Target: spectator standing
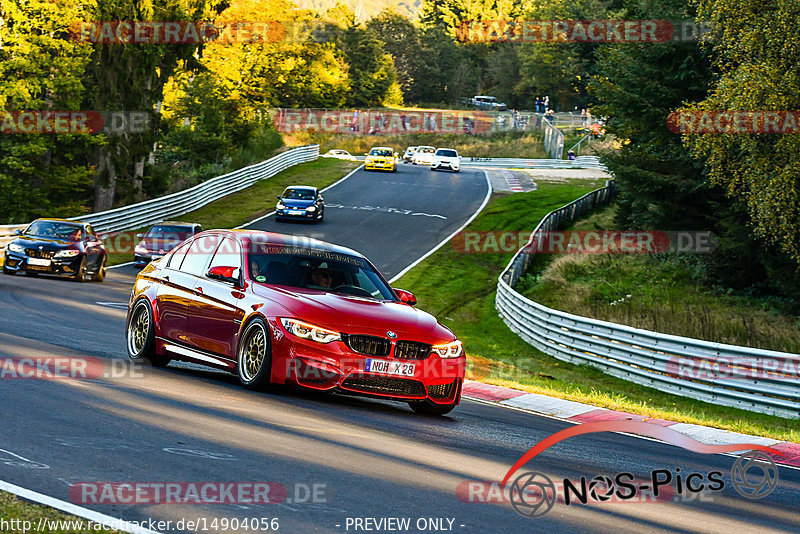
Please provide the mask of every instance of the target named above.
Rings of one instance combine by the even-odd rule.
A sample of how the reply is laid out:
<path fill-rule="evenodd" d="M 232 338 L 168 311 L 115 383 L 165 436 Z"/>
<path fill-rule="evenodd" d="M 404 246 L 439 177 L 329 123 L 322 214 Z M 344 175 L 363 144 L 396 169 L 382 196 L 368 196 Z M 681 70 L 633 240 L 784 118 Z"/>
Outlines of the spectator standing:
<path fill-rule="evenodd" d="M 542 107 L 542 103 L 540 97 L 537 96 L 535 102 L 535 113 L 539 114 L 539 113 L 543 112 L 541 111 Z"/>
<path fill-rule="evenodd" d="M 581 111 L 581 115 L 580 113 L 581 119 L 582 127 L 585 128 L 588 126 L 587 113 L 586 109 L 582 107 Z"/>
<path fill-rule="evenodd" d="M 543 110 L 545 113 L 550 110 L 550 106 L 549 105 L 550 101 L 549 96 L 545 96 L 543 103 Z"/>

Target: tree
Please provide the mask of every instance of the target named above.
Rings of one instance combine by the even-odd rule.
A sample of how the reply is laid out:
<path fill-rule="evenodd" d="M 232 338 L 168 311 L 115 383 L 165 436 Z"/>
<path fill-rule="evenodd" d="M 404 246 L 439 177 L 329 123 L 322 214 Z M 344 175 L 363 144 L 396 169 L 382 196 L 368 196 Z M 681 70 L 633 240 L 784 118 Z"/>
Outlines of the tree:
<path fill-rule="evenodd" d="M 793 0 L 770 0 L 758 3 L 747 0 L 700 0 L 699 15 L 714 27 L 713 40 L 706 46 L 714 48 L 714 64 L 719 76 L 707 98 L 702 102 L 686 108 L 690 110 L 738 110 L 771 111 L 800 109 L 800 36 L 797 31 L 797 22 L 800 18 L 800 3 Z M 744 200 L 758 236 L 778 246 L 800 265 L 800 136 L 796 134 L 739 134 L 687 135 L 687 142 L 697 157 L 706 159 L 710 180 L 722 186 L 729 195 Z"/>
<path fill-rule="evenodd" d="M 67 40 L 71 24 L 87 16 L 81 2 L 69 0 L 55 3 L 48 0 L 29 0 L 23 3 L 3 0 L 0 5 L 0 114 L 30 111 L 79 111 L 85 90 L 80 80 L 91 51 L 89 46 Z M 103 138 L 84 134 L 0 134 L 0 220 L 4 223 L 26 223 L 38 216 L 67 216 L 88 211 L 93 170 L 83 155 L 101 143 Z"/>
<path fill-rule="evenodd" d="M 394 65 L 397 75 L 397 81 L 406 99 L 418 102 L 422 87 L 428 81 L 420 77 L 422 65 L 426 59 L 421 42 L 419 29 L 407 18 L 392 10 L 387 9 L 368 21 L 366 25 L 367 31 L 373 34 L 381 41 L 383 49 L 392 56 Z"/>
<path fill-rule="evenodd" d="M 91 109 L 106 111 L 142 111 L 151 113 L 153 128 L 144 132 L 125 132 L 108 137 L 108 142 L 97 150 L 93 158 L 96 168 L 94 209 L 98 211 L 112 208 L 118 195 L 130 200 L 139 198 L 145 165 L 158 138 L 157 126 L 159 118 L 156 108 L 163 98 L 163 88 L 181 62 L 190 60 L 198 47 L 198 43 L 110 43 L 98 42 L 93 45 L 91 61 L 84 74 L 84 83 L 89 90 L 83 102 Z M 90 20 L 103 21 L 200 21 L 208 14 L 208 10 L 213 4 L 204 0 L 92 0 Z"/>

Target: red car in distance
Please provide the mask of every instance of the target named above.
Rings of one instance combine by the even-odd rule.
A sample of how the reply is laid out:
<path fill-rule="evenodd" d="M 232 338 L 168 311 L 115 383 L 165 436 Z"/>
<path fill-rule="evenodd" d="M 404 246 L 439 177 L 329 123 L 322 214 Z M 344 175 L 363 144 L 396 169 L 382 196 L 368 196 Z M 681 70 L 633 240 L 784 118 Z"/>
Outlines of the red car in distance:
<path fill-rule="evenodd" d="M 270 384 L 295 384 L 303 387 L 406 401 L 416 413 L 447 414 L 459 403 L 466 359 L 459 339 L 431 315 L 414 307 L 416 300 L 410 292 L 391 288 L 376 268 L 363 255 L 346 248 L 312 239 L 250 230 L 213 230 L 197 234 L 159 260 L 152 261 L 137 277 L 129 305 L 126 332 L 128 355 L 133 360 L 146 359 L 158 367 L 174 359 L 208 365 L 235 373 L 246 388 L 262 389 Z"/>

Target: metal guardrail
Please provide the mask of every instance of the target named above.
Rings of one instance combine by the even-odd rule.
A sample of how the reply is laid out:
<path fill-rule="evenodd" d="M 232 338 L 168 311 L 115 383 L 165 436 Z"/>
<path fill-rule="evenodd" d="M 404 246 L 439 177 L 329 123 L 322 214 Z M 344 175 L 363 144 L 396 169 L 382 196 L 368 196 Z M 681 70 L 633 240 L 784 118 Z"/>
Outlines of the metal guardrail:
<path fill-rule="evenodd" d="M 671 393 L 715 404 L 735 407 L 790 418 L 800 418 L 800 381 L 795 370 L 800 369 L 800 355 L 718 343 L 649 331 L 575 315 L 545 307 L 516 292 L 514 287 L 533 259 L 528 250 L 535 250 L 542 233 L 558 229 L 562 222 L 573 220 L 589 209 L 608 200 L 613 193 L 613 182 L 605 187 L 594 191 L 544 217 L 532 234 L 527 245 L 518 251 L 499 278 L 497 287 L 496 308 L 509 328 L 538 350 L 562 360 L 577 364 L 588 364 L 616 377 Z"/>
<path fill-rule="evenodd" d="M 517 168 L 552 168 L 556 169 L 561 168 L 567 169 L 572 168 L 592 168 L 600 170 L 607 171 L 606 166 L 602 164 L 597 156 L 582 156 L 578 157 L 574 160 L 558 159 L 534 159 L 512 158 L 472 158 L 464 156 L 461 161 L 461 166 L 490 167 Z"/>
<path fill-rule="evenodd" d="M 69 219 L 90 223 L 96 231 L 102 233 L 135 229 L 154 224 L 172 217 L 193 211 L 229 194 L 245 189 L 257 181 L 271 177 L 284 170 L 297 164 L 316 160 L 319 155 L 319 145 L 308 145 L 286 151 L 267 160 L 208 180 L 189 189 L 147 201 L 106 211 L 75 217 Z M 14 230 L 28 225 L 0 227 L 0 236 L 5 232 L 12 236 Z M 1 236 L 0 243 L 5 244 L 9 239 L 3 242 Z"/>
<path fill-rule="evenodd" d="M 542 120 L 541 122 L 544 136 L 544 143 L 545 151 L 554 159 L 562 159 L 565 139 L 565 136 L 562 131 L 554 126 L 547 120 Z"/>

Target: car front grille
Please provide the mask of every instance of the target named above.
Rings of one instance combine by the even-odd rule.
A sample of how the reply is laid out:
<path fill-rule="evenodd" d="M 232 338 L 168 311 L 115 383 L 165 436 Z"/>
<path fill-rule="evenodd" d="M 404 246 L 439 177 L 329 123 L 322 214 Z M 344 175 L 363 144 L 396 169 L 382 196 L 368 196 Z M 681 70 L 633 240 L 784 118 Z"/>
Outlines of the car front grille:
<path fill-rule="evenodd" d="M 395 378 L 383 377 L 351 376 L 341 383 L 341 388 L 370 393 L 375 393 L 392 395 L 415 396 L 425 396 L 425 391 L 424 385 L 420 381 Z"/>
<path fill-rule="evenodd" d="M 455 381 L 448 384 L 444 384 L 427 386 L 428 395 L 433 398 L 443 399 L 447 397 L 452 393 L 452 389 L 456 382 Z"/>
<path fill-rule="evenodd" d="M 48 259 L 52 258 L 56 251 L 48 250 L 42 250 L 27 248 L 25 252 L 27 256 L 33 258 Z"/>
<path fill-rule="evenodd" d="M 380 337 L 363 335 L 347 335 L 344 339 L 348 347 L 355 352 L 375 356 L 388 356 L 390 351 L 391 344 L 389 340 Z"/>
<path fill-rule="evenodd" d="M 413 341 L 397 341 L 395 346 L 394 357 L 400 359 L 407 359 L 422 360 L 428 358 L 431 352 L 431 346 L 432 345 Z"/>

